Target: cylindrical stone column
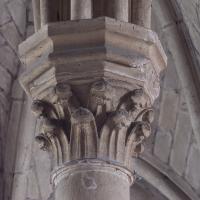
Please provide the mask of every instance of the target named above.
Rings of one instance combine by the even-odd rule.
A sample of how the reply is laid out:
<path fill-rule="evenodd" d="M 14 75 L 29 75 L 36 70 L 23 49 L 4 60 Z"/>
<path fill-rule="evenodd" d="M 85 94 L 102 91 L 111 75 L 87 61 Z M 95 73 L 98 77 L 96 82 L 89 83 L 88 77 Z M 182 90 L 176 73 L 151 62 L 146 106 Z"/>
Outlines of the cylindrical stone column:
<path fill-rule="evenodd" d="M 88 19 L 92 18 L 92 0 L 72 0 L 71 3 L 71 18 L 72 20 L 83 19 Z"/>
<path fill-rule="evenodd" d="M 146 28 L 151 28 L 151 12 L 152 0 L 132 0 L 132 22 L 138 25 L 142 26 Z"/>
<path fill-rule="evenodd" d="M 129 0 L 110 0 L 105 2 L 106 16 L 112 17 L 118 20 L 125 21 L 123 22 L 128 22 L 129 18 Z"/>
<path fill-rule="evenodd" d="M 56 22 L 60 20 L 61 18 L 61 12 L 59 10 L 59 5 L 60 1 L 52 0 L 40 0 L 40 8 L 41 22 L 41 26 L 43 26 L 50 22 Z"/>
<path fill-rule="evenodd" d="M 34 23 L 34 27 L 36 33 L 40 28 L 41 26 L 40 15 L 40 0 L 32 0 L 33 11 Z"/>
<path fill-rule="evenodd" d="M 41 26 L 43 26 L 48 23 L 48 11 L 49 13 L 48 9 L 49 5 L 49 1 L 47 0 L 40 0 L 40 7 L 41 21 Z"/>
<path fill-rule="evenodd" d="M 119 20 L 123 21 L 128 22 L 129 14 L 129 0 L 115 0 L 114 5 L 115 5 L 114 8 L 114 17 Z"/>
<path fill-rule="evenodd" d="M 55 200 L 99 200 L 130 200 L 130 186 L 134 181 L 132 173 L 124 168 L 117 166 L 109 164 L 99 162 L 93 163 L 89 163 L 77 163 L 73 165 L 64 166 L 55 171 L 52 177 L 52 181 L 55 187 Z"/>

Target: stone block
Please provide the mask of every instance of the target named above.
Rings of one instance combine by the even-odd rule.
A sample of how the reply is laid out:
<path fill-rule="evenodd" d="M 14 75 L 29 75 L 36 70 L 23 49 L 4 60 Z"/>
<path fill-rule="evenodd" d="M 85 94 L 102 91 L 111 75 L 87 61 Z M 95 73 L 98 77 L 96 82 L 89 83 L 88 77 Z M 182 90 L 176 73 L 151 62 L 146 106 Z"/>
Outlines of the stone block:
<path fill-rule="evenodd" d="M 189 115 L 187 113 L 179 112 L 176 129 L 175 132 L 174 142 L 173 143 L 170 161 L 171 168 L 172 167 L 180 176 L 183 175 L 186 165 L 186 160 L 190 143 L 192 131 L 192 128 Z"/>
<path fill-rule="evenodd" d="M 25 34 L 26 26 L 26 7 L 23 1 L 21 0 L 13 0 L 15 1 L 10 1 L 7 6 L 16 25 L 21 34 L 23 35 Z"/>
<path fill-rule="evenodd" d="M 196 144 L 192 144 L 190 149 L 189 154 L 187 165 L 186 174 L 185 176 L 187 180 L 191 185 L 194 189 L 199 190 L 200 186 L 200 156 L 200 152 L 199 147 L 196 146 Z"/>
<path fill-rule="evenodd" d="M 5 45 L 0 47 L 0 62 L 4 68 L 6 68 L 14 77 L 16 74 L 18 69 L 19 61 L 19 60 L 14 52 L 8 45 Z"/>
<path fill-rule="evenodd" d="M 168 66 L 165 72 L 164 77 L 164 83 L 163 87 L 167 90 L 176 90 L 180 89 L 180 83 L 178 75 L 175 67 L 175 63 L 173 59 L 170 55 L 169 53 L 168 55 Z"/>
<path fill-rule="evenodd" d="M 170 151 L 171 151 L 172 139 L 171 133 L 166 131 L 158 130 L 156 134 L 155 140 L 154 151 L 155 156 L 159 158 L 162 161 L 166 163 L 168 163 L 169 159 Z"/>
<path fill-rule="evenodd" d="M 10 92 L 11 86 L 12 77 L 11 76 L 5 68 L 3 68 L 0 64 L 0 76 L 1 74 L 0 82 L 0 86 L 1 90 L 2 90 L 4 91 L 6 95 Z"/>
<path fill-rule="evenodd" d="M 23 40 L 22 39 L 19 32 L 18 31 L 14 23 L 12 21 L 0 27 L 0 31 L 3 35 L 6 40 L 15 52 L 17 53 L 18 49 L 18 47 L 19 43 Z M 2 54 L 5 55 L 7 54 Z"/>
<path fill-rule="evenodd" d="M 0 25 L 3 25 L 7 23 L 11 20 L 11 16 L 10 16 L 8 11 L 5 5 L 4 1 L 0 1 Z"/>
<path fill-rule="evenodd" d="M 164 90 L 162 96 L 161 100 L 160 113 L 159 122 L 159 126 L 166 131 L 172 131 L 172 133 L 175 129 L 177 116 L 177 112 L 179 107 L 179 94 L 178 94 L 174 91 L 168 91 Z"/>

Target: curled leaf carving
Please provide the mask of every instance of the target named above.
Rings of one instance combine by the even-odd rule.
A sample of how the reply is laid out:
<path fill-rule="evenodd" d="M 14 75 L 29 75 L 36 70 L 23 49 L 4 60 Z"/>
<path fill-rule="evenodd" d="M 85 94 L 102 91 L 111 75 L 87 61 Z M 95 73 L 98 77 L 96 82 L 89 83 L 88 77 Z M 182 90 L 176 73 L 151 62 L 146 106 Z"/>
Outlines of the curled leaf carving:
<path fill-rule="evenodd" d="M 66 84 L 60 84 L 55 87 L 52 100 L 46 101 L 35 100 L 33 104 L 32 109 L 36 116 L 42 118 L 41 134 L 39 134 L 36 138 L 42 150 L 51 151 L 55 158 L 55 165 L 75 160 L 86 159 L 99 159 L 114 162 L 130 169 L 132 169 L 132 165 L 131 158 L 138 155 L 144 151 L 143 141 L 151 135 L 151 128 L 150 124 L 153 120 L 153 110 L 149 98 L 141 88 L 137 88 L 121 96 L 116 96 L 116 89 L 107 81 L 101 80 L 92 84 L 89 94 L 88 101 L 88 107 L 86 108 L 81 107 L 79 102 L 73 93 L 70 85 Z M 68 127 L 64 125 L 68 123 Z"/>

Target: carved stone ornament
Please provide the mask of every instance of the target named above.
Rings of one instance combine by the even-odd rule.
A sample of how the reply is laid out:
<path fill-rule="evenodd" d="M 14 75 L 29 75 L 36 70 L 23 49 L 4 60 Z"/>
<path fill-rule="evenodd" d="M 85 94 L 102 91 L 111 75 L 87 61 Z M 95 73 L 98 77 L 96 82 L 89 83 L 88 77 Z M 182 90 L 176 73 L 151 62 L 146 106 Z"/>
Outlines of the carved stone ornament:
<path fill-rule="evenodd" d="M 39 143 L 41 149 L 50 151 L 54 156 L 56 166 L 75 160 L 88 159 L 98 159 L 117 163 L 131 170 L 133 169 L 131 158 L 136 156 L 144 150 L 143 143 L 144 140 L 149 137 L 151 130 L 150 124 L 153 119 L 153 111 L 148 97 L 144 92 L 142 88 L 136 89 L 127 93 L 122 96 L 116 96 L 116 90 L 108 81 L 102 80 L 92 84 L 88 98 L 88 104 L 86 108 L 81 107 L 79 102 L 73 94 L 68 84 L 58 84 L 54 89 L 54 93 L 50 101 L 35 100 L 32 106 L 32 110 L 36 115 L 42 119 L 42 124 L 40 132 L 36 139 Z"/>
<path fill-rule="evenodd" d="M 21 83 L 27 93 L 32 97 L 33 101 L 32 110 L 42 121 L 40 132 L 36 138 L 39 144 L 40 148 L 49 152 L 53 155 L 55 169 L 59 167 L 72 165 L 78 162 L 84 168 L 86 163 L 95 166 L 99 169 L 99 165 L 112 171 L 114 165 L 122 174 L 126 173 L 122 169 L 134 172 L 132 157 L 137 157 L 144 149 L 143 142 L 151 135 L 151 123 L 153 120 L 153 112 L 152 105 L 159 94 L 160 89 L 159 84 L 159 77 L 160 73 L 166 66 L 166 57 L 156 34 L 152 31 L 136 25 L 118 21 L 105 17 L 100 18 L 85 20 L 65 22 L 59 22 L 46 25 L 19 46 L 21 59 L 24 63 L 27 69 L 21 77 Z"/>

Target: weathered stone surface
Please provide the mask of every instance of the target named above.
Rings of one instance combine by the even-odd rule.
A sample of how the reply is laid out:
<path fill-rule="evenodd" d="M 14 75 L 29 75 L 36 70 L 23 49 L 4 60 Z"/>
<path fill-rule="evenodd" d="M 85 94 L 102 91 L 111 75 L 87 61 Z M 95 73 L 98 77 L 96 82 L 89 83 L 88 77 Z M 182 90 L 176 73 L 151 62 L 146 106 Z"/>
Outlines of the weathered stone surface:
<path fill-rule="evenodd" d="M 36 174 L 35 169 L 36 168 L 32 168 L 32 169 L 28 171 L 27 178 L 27 191 L 26 198 L 31 199 L 35 199 L 35 200 L 39 199 L 43 199 L 40 196 L 40 186 L 38 182 L 38 174 Z M 40 177 L 40 174 L 39 175 Z"/>
<path fill-rule="evenodd" d="M 33 12 L 32 5 L 32 1 L 29 1 L 28 4 L 28 22 L 29 22 L 33 23 L 34 19 L 33 21 Z"/>
<path fill-rule="evenodd" d="M 117 167 L 110 170 L 108 165 L 107 169 L 104 165 L 96 166 L 90 165 L 86 166 L 83 170 L 77 168 L 77 173 L 75 169 L 74 172 L 76 173 L 72 173 L 64 178 L 61 179 L 59 183 L 56 187 L 55 196 L 55 200 L 77 199 L 76 200 L 82 199 L 93 200 L 93 199 L 98 200 L 106 199 L 113 200 L 130 200 L 130 184 L 126 173 L 120 171 Z M 113 172 L 117 169 L 117 175 Z"/>
<path fill-rule="evenodd" d="M 198 18 L 195 16 L 199 13 L 194 11 L 197 9 L 196 3 L 199 3 L 195 0 L 190 0 L 192 1 L 185 0 L 181 0 L 183 1 L 179 1 L 179 2 L 182 6 L 184 13 L 184 15 L 191 19 L 186 21 L 189 24 L 191 24 L 190 29 L 190 34 L 193 35 L 194 33 L 194 36 L 192 36 L 194 39 L 194 44 L 196 44 L 197 55 L 198 53 L 198 39 L 199 35 L 195 33 L 199 33 L 198 32 Z M 156 30 L 161 32 L 162 33 L 163 33 L 165 28 L 169 26 L 171 22 L 170 19 L 168 20 L 167 21 L 165 17 L 162 22 L 162 27 L 161 29 L 159 25 Z M 167 9 L 161 9 L 158 7 L 157 6 L 155 10 L 153 6 L 154 11 L 158 13 L 157 18 L 161 18 L 162 17 L 162 13 L 164 13 L 167 15 L 172 12 L 168 12 Z M 167 85 L 169 89 L 170 88 L 174 87 L 176 81 L 174 79 L 170 81 L 170 77 L 168 76 L 174 76 L 174 74 L 171 74 L 172 70 L 167 76 L 169 77 Z M 156 2 L 152 5 L 158 4 L 166 3 L 165 0 L 155 0 L 152 2 Z M 182 110 L 185 112 L 187 111 L 187 107 L 185 106 L 182 108 L 183 107 L 178 108 Z M 190 178 L 186 180 L 189 182 L 191 182 Z M 164 42 L 164 37 L 159 37 L 162 38 Z M 173 66 L 175 69 L 175 66 L 173 62 Z M 185 105 L 184 101 L 183 99 L 183 104 Z M 196 26 L 193 26 L 195 23 Z M 177 33 L 178 37 L 180 36 Z M 0 99 L 1 102 L 3 100 L 1 99 Z M 8 102 L 8 99 L 5 101 Z M 20 152 L 23 154 L 23 151 Z M 190 158 L 192 161 L 191 155 Z M 138 198 L 137 196 L 134 198 Z M 194 22 L 194 24 L 193 25 L 193 20 Z M 5 115 L 6 114 L 2 115 L 5 116 Z M 45 173 L 44 170 L 43 173 Z M 3 101 L 5 102 L 4 99 Z M 171 17 L 170 15 L 169 17 Z M 198 58 L 197 56 L 196 58 Z M 184 148 L 183 146 L 182 148 Z M 196 179 L 198 179 L 197 177 Z M 197 180 L 196 182 L 198 182 Z M 0 193 L 1 195 L 1 191 Z M 40 198 L 39 200 L 41 200 Z M 178 22 L 179 24 L 179 21 Z M 194 31 L 195 29 L 195 32 Z M 195 191 L 194 192 L 195 194 Z"/>
<path fill-rule="evenodd" d="M 0 101 L 1 111 L 0 109 L 1 113 L 1 117 L 0 115 L 1 119 L 1 123 L 2 121 L 5 126 L 5 122 L 4 118 L 7 119 L 7 115 L 9 111 L 10 105 L 10 103 L 8 99 L 8 95 L 7 97 L 3 91 L 0 91 Z"/>
<path fill-rule="evenodd" d="M 32 148 L 33 141 L 35 128 L 36 119 L 35 118 L 30 112 L 30 105 L 31 103 L 30 99 L 23 102 L 23 108 L 20 123 L 20 127 L 19 131 L 20 135 L 20 140 L 18 140 L 17 147 L 18 145 L 18 149 L 16 157 L 15 170 L 16 173 L 23 173 L 23 171 L 25 171 L 29 169 L 30 165 Z"/>
<path fill-rule="evenodd" d="M 0 14 L 1 12 L 0 17 L 0 25 L 4 25 L 5 24 L 11 20 L 11 16 L 10 16 L 6 7 L 3 1 L 0 1 Z"/>
<path fill-rule="evenodd" d="M 12 79 L 11 76 L 5 68 L 3 68 L 0 64 L 0 73 L 2 77 L 0 79 L 0 86 L 1 90 L 2 90 L 6 93 L 4 94 L 8 94 L 10 91 L 11 83 Z"/>
<path fill-rule="evenodd" d="M 152 27 L 153 31 L 155 26 L 156 30 L 155 28 L 155 31 L 158 33 L 159 37 L 162 31 L 162 28 L 167 26 L 173 23 L 174 21 L 173 16 L 172 18 L 171 13 L 169 13 L 167 9 L 164 9 L 162 8 L 166 6 L 166 1 L 164 0 L 153 0 L 152 3 L 152 12 L 153 18 L 152 23 Z M 159 17 L 161 27 L 160 28 L 156 28 L 158 25 L 159 24 L 155 24 L 156 22 L 155 18 L 158 18 Z"/>
<path fill-rule="evenodd" d="M 15 159 L 17 148 L 18 130 L 19 125 L 20 121 L 21 110 L 22 106 L 22 102 L 13 102 L 12 105 L 12 109 L 10 115 L 9 124 L 7 125 L 8 124 L 4 125 L 7 127 L 8 125 L 8 130 L 4 136 L 4 144 L 5 142 L 4 151 L 4 189 L 5 187 L 4 194 L 4 198 L 10 199 L 12 194 L 12 189 L 13 173 L 15 165 Z M 6 116 L 7 115 L 4 115 L 4 119 Z M 4 131 L 6 130 L 5 128 Z"/>
<path fill-rule="evenodd" d="M 5 41 L 4 37 L 0 34 L 0 46 L 5 44 L 6 41 Z"/>
<path fill-rule="evenodd" d="M 154 152 L 155 156 L 156 156 L 162 161 L 166 163 L 168 163 L 169 159 L 170 151 L 171 153 L 172 138 L 172 134 L 170 132 L 163 130 L 165 131 L 159 130 L 156 132 L 156 134 L 154 148 Z"/>
<path fill-rule="evenodd" d="M 26 34 L 27 37 L 31 37 L 29 36 L 33 35 L 34 31 L 34 27 L 35 26 L 32 25 L 28 26 Z"/>
<path fill-rule="evenodd" d="M 23 106 L 21 118 L 20 122 L 20 126 L 19 133 L 20 139 L 18 139 L 17 144 L 18 150 L 17 148 L 15 167 L 14 172 L 14 176 L 12 194 L 12 200 L 24 199 L 26 198 L 28 182 L 28 173 L 30 172 L 32 155 L 32 146 L 34 134 L 35 126 L 35 122 L 34 118 L 30 113 L 30 101 L 26 101 Z"/>
<path fill-rule="evenodd" d="M 200 188 L 200 167 L 199 169 L 200 163 L 200 151 L 196 144 L 192 144 L 190 149 L 189 154 L 187 165 L 186 174 L 186 178 L 192 186 L 194 189 L 199 190 Z"/>
<path fill-rule="evenodd" d="M 13 178 L 13 174 L 17 148 L 16 143 L 18 132 L 18 124 L 20 120 L 20 110 L 19 106 L 20 102 L 11 102 L 11 94 L 13 79 L 17 75 L 19 59 L 17 53 L 18 45 L 21 40 L 21 34 L 19 31 L 25 28 L 23 24 L 23 21 L 26 20 L 25 11 L 25 7 L 20 11 L 16 6 L 15 1 L 0 0 L 0 89 L 1 87 L 0 94 L 0 136 L 2 144 L 0 144 L 3 149 L 4 149 L 3 153 L 0 157 L 1 162 L 4 162 L 4 167 L 1 167 L 0 180 L 1 180 L 0 193 L 0 199 L 11 199 L 12 192 Z M 21 14 L 21 19 L 15 18 Z M 10 116 L 10 123 L 8 123 L 8 116 Z M 15 109 L 10 105 L 14 105 Z M 15 27 L 17 23 L 19 26 Z M 12 107 L 12 112 L 10 111 Z M 2 171 L 4 173 L 2 176 Z M 22 20 L 21 24 L 20 20 Z M 22 27 L 18 27 L 22 25 Z"/>
<path fill-rule="evenodd" d="M 134 25 L 103 17 L 96 19 L 49 24 L 36 33 L 20 45 L 20 54 L 22 59 L 29 70 L 22 75 L 21 82 L 27 93 L 35 100 L 32 107 L 33 112 L 42 119 L 42 125 L 39 134 L 36 138 L 39 143 L 41 149 L 49 151 L 53 154 L 53 158 L 54 168 L 66 163 L 70 163 L 76 160 L 93 159 L 105 162 L 109 161 L 111 166 L 115 163 L 119 163 L 130 170 L 133 170 L 132 156 L 138 156 L 144 149 L 142 142 L 149 137 L 151 130 L 150 124 L 153 119 L 153 115 L 152 104 L 159 94 L 159 74 L 166 66 L 166 57 L 159 41 L 155 33 L 138 26 Z M 70 123 L 71 131 L 67 130 Z M 44 42 L 46 45 L 39 45 Z M 120 43 L 116 42 L 120 39 Z M 60 37 L 62 34 L 62 41 Z M 62 79 L 59 78 L 64 75 Z"/>
<path fill-rule="evenodd" d="M 17 79 L 15 79 L 13 83 L 11 95 L 12 98 L 16 100 L 23 100 L 24 94 L 24 92 L 19 83 L 19 80 Z"/>
<path fill-rule="evenodd" d="M 74 21 L 66 23 L 59 23 L 57 27 L 56 24 L 50 24 L 21 44 L 20 49 L 21 59 L 31 70 L 36 71 L 40 69 L 38 67 L 32 68 L 33 64 L 39 66 L 46 65 L 47 60 L 41 58 L 38 63 L 37 57 L 41 55 L 42 51 L 46 51 L 47 55 L 52 51 L 51 40 L 56 47 L 50 57 L 52 62 L 57 62 L 58 58 L 60 61 L 56 68 L 58 73 L 55 74 L 55 79 L 58 80 L 64 70 L 63 65 L 64 63 L 70 74 L 65 77 L 72 82 L 80 82 L 77 77 L 81 77 L 85 76 L 83 69 L 86 64 L 88 72 L 86 80 L 84 82 L 92 83 L 94 79 L 98 80 L 103 77 L 111 79 L 118 79 L 122 81 L 131 82 L 140 80 L 140 85 L 142 84 L 146 93 L 148 93 L 153 102 L 159 94 L 159 81 L 158 77 L 160 72 L 165 68 L 166 58 L 160 43 L 155 33 L 138 26 L 133 27 L 133 25 L 128 23 L 118 22 L 109 18 L 98 18 L 98 19 L 78 21 Z M 37 72 L 33 72 L 36 76 L 32 76 L 31 79 L 20 79 L 27 92 L 30 90 L 29 85 L 36 77 Z M 33 91 L 37 96 L 37 88 L 39 88 L 40 80 L 38 80 Z M 53 69 L 45 72 L 43 76 L 48 76 L 48 73 L 53 73 Z M 44 41 L 45 42 L 44 49 L 40 47 L 40 43 Z M 63 37 L 62 43 L 59 38 L 60 33 Z M 77 67 L 69 69 L 72 64 Z M 86 38 L 85 34 L 89 34 L 90 36 Z M 48 82 L 46 82 L 44 87 L 47 87 Z M 92 48 L 96 45 L 99 48 Z M 154 58 L 151 55 L 157 54 Z M 66 56 L 62 56 L 67 52 Z M 32 92 L 32 97 L 36 98 L 36 96 L 34 97 Z M 75 70 L 78 74 L 75 75 Z M 102 34 L 104 31 L 106 34 Z M 122 42 L 116 42 L 120 40 Z M 128 66 L 126 68 L 122 66 Z"/>
<path fill-rule="evenodd" d="M 9 199 L 14 200 L 24 199 L 25 195 L 26 197 L 27 187 L 28 182 L 27 178 L 27 174 L 15 174 L 14 177 L 14 181 L 13 179 L 14 185 L 14 186 L 12 190 L 12 197 Z"/>
<path fill-rule="evenodd" d="M 170 160 L 170 164 L 172 167 L 180 176 L 183 175 L 185 168 L 186 164 L 186 160 L 188 152 L 188 148 L 189 148 L 192 131 L 192 129 L 190 119 L 188 114 L 186 113 L 179 112 L 177 121 L 177 125 L 176 127 L 174 140 L 172 148 L 171 156 Z"/>
<path fill-rule="evenodd" d="M 200 2 L 197 0 L 187 1 L 183 1 L 177 0 L 178 3 L 177 6 L 180 10 L 180 12 L 182 15 L 182 22 L 185 29 L 184 32 L 188 35 L 186 39 L 188 44 L 190 48 L 190 53 L 192 56 L 193 61 L 195 70 L 195 72 L 198 77 L 199 80 L 200 76 L 200 70 L 198 70 L 199 68 L 200 59 L 199 55 L 200 49 L 199 50 L 200 40 L 200 14 L 199 16 L 200 10 Z"/>
<path fill-rule="evenodd" d="M 15 163 L 15 159 L 17 146 L 18 132 L 20 123 L 21 111 L 23 102 L 15 101 L 12 103 L 12 108 L 8 126 L 9 128 L 6 137 L 6 142 L 7 140 L 6 146 L 4 168 L 6 173 L 12 173 L 14 168 Z M 9 139 L 12 138 L 12 140 Z"/>
<path fill-rule="evenodd" d="M 149 184 L 147 183 L 143 180 L 138 180 L 131 188 L 130 193 L 131 191 L 130 196 L 131 196 L 130 200 L 146 200 L 144 199 L 153 200 L 166 200 L 166 198 L 161 194 L 159 194 L 159 191 L 158 191 Z"/>
<path fill-rule="evenodd" d="M 169 57 L 168 62 L 168 66 L 165 72 L 165 76 L 164 81 L 163 89 L 170 90 L 175 91 L 173 92 L 178 92 L 178 91 L 180 88 L 180 83 L 177 73 L 175 66 L 174 68 L 175 64 L 175 63 L 173 59 Z"/>
<path fill-rule="evenodd" d="M 7 6 L 16 25 L 21 34 L 24 35 L 26 30 L 26 17 L 23 16 L 26 16 L 26 7 L 25 3 L 21 0 L 15 0 L 10 2 L 7 5 Z"/>
<path fill-rule="evenodd" d="M 180 110 L 184 112 L 188 113 L 188 109 L 187 104 L 183 93 L 181 90 L 181 94 L 180 105 Z"/>
<path fill-rule="evenodd" d="M 146 180 L 166 197 L 167 199 L 172 200 L 188 200 L 188 196 L 184 194 L 184 191 L 182 192 L 179 191 L 178 187 L 176 187 L 176 185 L 167 178 L 169 177 L 165 175 L 158 170 L 156 170 L 157 166 L 155 168 L 147 162 L 142 159 L 134 159 L 134 163 L 136 171 L 139 176 L 139 177 L 143 177 L 144 180 Z M 198 200 L 197 196 L 194 198 L 192 199 Z M 167 173 L 170 173 L 170 169 L 169 172 Z"/>
<path fill-rule="evenodd" d="M 4 199 L 11 199 L 12 197 L 12 185 L 13 177 L 13 173 L 7 174 L 4 173 L 2 177 L 3 183 L 3 193 Z"/>
<path fill-rule="evenodd" d="M 84 2 L 80 0 L 75 0 L 71 2 L 71 19 L 73 20 L 84 19 L 88 19 L 92 18 L 92 1 L 90 0 L 85 0 Z"/>
<path fill-rule="evenodd" d="M 81 199 L 129 199 L 129 187 L 135 180 L 132 157 L 137 157 L 144 149 L 142 142 L 150 136 L 153 117 L 152 104 L 159 94 L 160 89 L 159 80 L 160 73 L 166 66 L 167 59 L 155 32 L 139 26 L 105 17 L 95 19 L 52 23 L 48 24 L 20 45 L 19 50 L 21 58 L 27 69 L 20 80 L 25 90 L 34 100 L 32 110 L 41 120 L 41 125 L 39 133 L 36 138 L 41 149 L 51 152 L 53 164 L 52 182 L 55 189 L 55 198 L 59 200 L 68 198 Z M 41 24 L 43 25 L 50 21 L 45 1 L 40 2 L 42 7 L 41 12 Z M 38 179 L 39 184 L 44 186 L 47 179 L 43 173 Z M 40 163 L 36 159 L 41 159 L 41 155 L 34 159 L 37 172 L 41 168 Z M 151 19 L 145 19 L 142 13 L 142 23 L 146 26 Z M 143 10 L 144 4 L 137 9 Z M 149 5 L 147 15 L 151 9 Z M 115 193 L 111 192 L 114 186 Z M 47 198 L 46 194 L 41 198 Z"/>
<path fill-rule="evenodd" d="M 179 102 L 179 94 L 178 94 L 174 91 L 163 91 L 162 97 L 161 98 L 160 115 L 159 122 L 159 126 L 163 129 L 167 131 L 172 131 L 174 130 L 176 125 L 177 113 Z"/>
<path fill-rule="evenodd" d="M 39 189 L 40 187 L 39 200 L 40 198 L 45 200 L 48 199 L 52 192 L 52 186 L 50 183 L 50 177 L 52 169 L 51 157 L 46 154 L 46 152 L 40 152 L 42 151 L 38 148 L 38 144 L 35 142 L 34 141 L 32 152 L 32 157 L 33 155 L 32 161 L 35 172 L 35 177 L 37 180 L 37 185 Z M 43 190 L 40 189 L 43 188 Z"/>
<path fill-rule="evenodd" d="M 19 61 L 19 60 L 13 50 L 7 45 L 4 45 L 0 47 L 0 62 L 4 68 L 6 68 L 9 72 L 15 76 L 18 69 L 17 69 Z"/>
<path fill-rule="evenodd" d="M 1 32 L 8 43 L 13 49 L 17 54 L 18 47 L 18 45 L 22 40 L 20 34 L 17 29 L 13 21 L 10 22 L 0 27 L 0 32 Z"/>

